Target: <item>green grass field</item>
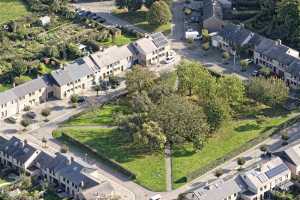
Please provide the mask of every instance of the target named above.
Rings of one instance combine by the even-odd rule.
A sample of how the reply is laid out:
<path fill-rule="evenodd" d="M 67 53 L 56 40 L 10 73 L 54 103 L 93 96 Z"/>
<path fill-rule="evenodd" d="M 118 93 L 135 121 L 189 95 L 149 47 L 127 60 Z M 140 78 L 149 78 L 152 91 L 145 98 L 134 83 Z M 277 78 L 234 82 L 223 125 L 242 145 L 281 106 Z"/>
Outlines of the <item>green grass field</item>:
<path fill-rule="evenodd" d="M 10 20 L 14 20 L 20 17 L 25 16 L 29 14 L 29 12 L 26 7 L 25 3 L 21 0 L 0 0 L 0 24 L 4 23 Z"/>
<path fill-rule="evenodd" d="M 121 10 L 115 10 L 114 13 L 114 15 L 118 17 L 127 21 L 135 26 L 140 28 L 148 32 L 162 32 L 167 35 L 168 34 L 171 32 L 171 24 L 167 24 L 159 26 L 149 24 L 146 17 L 147 17 L 147 11 L 145 10 L 140 10 L 136 12 L 132 13 L 128 13 L 127 11 Z"/>
<path fill-rule="evenodd" d="M 0 92 L 3 92 L 11 88 L 12 86 L 8 84 L 0 84 Z"/>
<path fill-rule="evenodd" d="M 166 187 L 165 178 L 165 165 L 164 158 L 162 153 L 155 153 L 149 154 L 144 151 L 142 147 L 133 146 L 129 139 L 130 137 L 125 133 L 121 132 L 117 129 L 111 128 L 77 128 L 63 128 L 58 130 L 53 133 L 54 137 L 59 138 L 62 132 L 91 147 L 95 149 L 99 152 L 104 155 L 108 158 L 113 160 L 117 162 L 122 166 L 136 174 L 136 182 L 152 190 L 157 191 L 164 191 Z"/>
<path fill-rule="evenodd" d="M 180 181 L 190 173 L 198 169 L 207 165 L 211 162 L 215 160 L 224 156 L 230 152 L 237 149 L 245 144 L 251 140 L 257 137 L 265 131 L 275 126 L 277 126 L 291 118 L 291 116 L 279 110 L 271 110 L 267 108 L 262 108 L 261 110 L 257 110 L 256 111 L 254 107 L 251 112 L 247 112 L 249 119 L 241 120 L 237 120 L 231 121 L 224 126 L 213 138 L 209 139 L 202 150 L 198 152 L 194 152 L 191 144 L 187 144 L 183 146 L 175 148 L 174 151 L 172 162 L 173 187 L 176 188 L 180 187 L 184 183 Z M 275 116 L 266 119 L 263 123 L 257 124 L 256 120 L 250 118 L 262 112 L 267 116 Z"/>
<path fill-rule="evenodd" d="M 65 126 L 97 126 L 102 125 L 109 126 L 113 125 L 113 113 L 123 112 L 126 113 L 128 109 L 124 106 L 114 105 L 104 105 L 104 106 L 100 108 L 96 108 L 95 110 L 85 113 L 79 116 L 64 123 Z"/>

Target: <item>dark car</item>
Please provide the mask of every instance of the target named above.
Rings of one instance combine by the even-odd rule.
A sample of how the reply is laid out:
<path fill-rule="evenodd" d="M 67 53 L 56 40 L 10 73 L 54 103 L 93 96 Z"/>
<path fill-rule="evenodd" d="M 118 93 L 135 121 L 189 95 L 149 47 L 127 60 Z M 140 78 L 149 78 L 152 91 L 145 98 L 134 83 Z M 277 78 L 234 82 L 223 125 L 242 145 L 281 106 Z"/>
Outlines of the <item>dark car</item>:
<path fill-rule="evenodd" d="M 15 117 L 10 117 L 6 119 L 5 120 L 5 121 L 12 124 L 16 124 L 17 120 L 17 118 Z"/>
<path fill-rule="evenodd" d="M 86 97 L 82 96 L 79 96 L 78 99 L 78 103 L 84 103 L 86 101 Z"/>
<path fill-rule="evenodd" d="M 29 118 L 34 119 L 36 118 L 37 114 L 33 112 L 27 112 L 25 115 L 25 117 Z"/>
<path fill-rule="evenodd" d="M 255 70 L 256 71 L 253 71 L 251 75 L 255 77 L 260 75 L 259 71 Z"/>
<path fill-rule="evenodd" d="M 105 18 L 99 17 L 95 20 L 98 21 L 99 23 L 103 23 L 107 20 L 103 19 Z"/>

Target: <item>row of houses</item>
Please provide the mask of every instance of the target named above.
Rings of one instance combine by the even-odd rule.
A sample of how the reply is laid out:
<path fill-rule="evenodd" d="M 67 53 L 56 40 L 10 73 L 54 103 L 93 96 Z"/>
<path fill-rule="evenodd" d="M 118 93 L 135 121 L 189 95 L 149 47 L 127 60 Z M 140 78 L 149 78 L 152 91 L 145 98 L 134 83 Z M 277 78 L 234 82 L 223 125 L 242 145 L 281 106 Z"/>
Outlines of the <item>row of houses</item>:
<path fill-rule="evenodd" d="M 61 69 L 54 71 L 50 74 L 44 76 L 28 82 L 4 92 L 0 93 L 0 119 L 4 119 L 14 115 L 22 111 L 27 106 L 34 106 L 47 101 L 52 98 L 63 99 L 69 98 L 71 95 L 80 93 L 90 89 L 101 80 L 107 79 L 110 75 L 117 75 L 130 68 L 135 64 L 140 64 L 146 66 L 157 64 L 165 59 L 169 56 L 170 48 L 167 38 L 161 33 L 154 33 L 130 44 L 119 47 L 115 46 L 111 47 L 76 60 Z"/>
<path fill-rule="evenodd" d="M 35 177 L 42 182 L 46 182 L 61 190 L 65 195 L 81 200 L 95 200 L 101 197 L 107 197 L 113 195 L 114 190 L 110 183 L 105 181 L 100 181 L 93 176 L 96 171 L 95 169 L 87 168 L 77 162 L 73 158 L 69 158 L 59 153 L 54 156 L 51 155 L 34 147 L 26 142 L 14 137 L 8 140 L 0 136 L 0 167 L 2 164 L 2 169 L 7 168 L 14 169 L 18 172 L 25 173 L 33 177 Z"/>
<path fill-rule="evenodd" d="M 255 200 L 272 199 L 272 191 L 286 191 L 290 189 L 293 184 L 291 180 L 291 176 L 300 176 L 300 142 L 298 141 L 282 148 L 272 153 L 273 155 L 269 158 L 263 161 L 257 166 L 249 170 L 242 172 L 238 175 L 228 179 L 219 179 L 190 190 L 184 193 L 184 200 L 234 200 L 238 199 L 245 200 Z"/>
<path fill-rule="evenodd" d="M 275 41 L 262 36 L 247 29 L 243 25 L 225 24 L 221 28 L 216 35 L 212 36 L 212 46 L 223 50 L 233 55 L 238 55 L 242 51 L 253 60 L 256 65 L 269 67 L 272 71 L 276 75 L 286 81 L 287 84 L 292 87 L 299 87 L 300 81 L 300 59 L 298 51 L 289 47 L 285 45 L 279 40 Z"/>

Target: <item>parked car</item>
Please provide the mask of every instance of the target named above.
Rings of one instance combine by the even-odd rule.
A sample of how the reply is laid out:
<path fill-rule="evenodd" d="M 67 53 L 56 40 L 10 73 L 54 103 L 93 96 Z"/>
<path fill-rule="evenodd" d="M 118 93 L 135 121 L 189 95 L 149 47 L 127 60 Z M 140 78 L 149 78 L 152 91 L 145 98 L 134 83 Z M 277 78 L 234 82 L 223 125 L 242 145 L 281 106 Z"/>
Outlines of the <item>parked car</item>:
<path fill-rule="evenodd" d="M 37 114 L 33 112 L 27 112 L 24 116 L 29 118 L 34 119 L 36 118 Z"/>
<path fill-rule="evenodd" d="M 159 194 L 157 194 L 153 196 L 149 199 L 152 200 L 161 200 L 162 196 Z"/>
<path fill-rule="evenodd" d="M 86 101 L 86 97 L 84 96 L 79 96 L 78 99 L 78 103 L 84 103 Z"/>
<path fill-rule="evenodd" d="M 9 123 L 15 124 L 17 122 L 17 118 L 13 116 L 12 117 L 6 118 L 5 121 Z"/>
<path fill-rule="evenodd" d="M 97 21 L 100 23 L 103 23 L 107 21 L 103 18 L 99 16 L 98 17 L 96 20 Z"/>
<path fill-rule="evenodd" d="M 167 57 L 164 61 L 165 64 L 169 64 L 174 62 L 175 61 L 175 57 Z"/>
<path fill-rule="evenodd" d="M 253 71 L 251 75 L 255 77 L 260 75 L 259 71 L 258 70 L 254 70 L 256 71 Z"/>

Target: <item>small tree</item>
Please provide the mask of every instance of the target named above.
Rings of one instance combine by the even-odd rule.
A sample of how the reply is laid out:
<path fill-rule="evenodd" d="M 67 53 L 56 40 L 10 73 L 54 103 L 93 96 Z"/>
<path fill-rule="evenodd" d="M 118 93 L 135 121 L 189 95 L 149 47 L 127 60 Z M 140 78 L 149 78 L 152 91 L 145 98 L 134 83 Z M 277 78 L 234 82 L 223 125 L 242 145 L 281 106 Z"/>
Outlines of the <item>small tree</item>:
<path fill-rule="evenodd" d="M 30 119 L 24 119 L 21 121 L 21 125 L 24 127 L 23 131 L 26 131 L 26 128 L 31 124 L 29 120 Z"/>
<path fill-rule="evenodd" d="M 42 116 L 45 117 L 45 120 L 43 121 L 47 122 L 48 121 L 47 117 L 51 114 L 51 112 L 49 108 L 46 108 L 42 110 L 41 113 Z"/>
<path fill-rule="evenodd" d="M 288 143 L 289 137 L 287 132 L 285 130 L 284 132 L 281 136 L 282 141 L 282 145 L 287 145 Z"/>
<path fill-rule="evenodd" d="M 266 77 L 269 77 L 270 76 L 272 72 L 271 68 L 264 66 L 262 66 L 259 70 L 260 73 Z"/>
<path fill-rule="evenodd" d="M 210 47 L 209 42 L 207 42 L 203 44 L 202 45 L 203 50 L 207 51 L 207 49 L 208 51 Z"/>
<path fill-rule="evenodd" d="M 65 144 L 64 143 L 61 147 L 60 152 L 63 153 L 67 153 L 69 149 L 67 145 Z"/>
<path fill-rule="evenodd" d="M 42 144 L 43 148 L 45 148 L 47 147 L 47 140 L 44 136 L 42 139 L 42 142 L 43 146 Z"/>
<path fill-rule="evenodd" d="M 170 7 L 163 1 L 155 1 L 152 5 L 149 11 L 147 16 L 148 20 L 149 23 L 155 25 L 161 25 L 166 24 L 170 22 L 172 18 L 172 14 L 170 10 Z"/>
<path fill-rule="evenodd" d="M 240 61 L 241 71 L 246 71 L 247 68 L 249 64 L 250 63 L 246 60 L 244 59 Z"/>
<path fill-rule="evenodd" d="M 260 148 L 260 152 L 261 150 L 264 155 L 268 150 L 268 149 L 267 145 L 261 145 Z"/>
<path fill-rule="evenodd" d="M 218 177 L 222 176 L 224 173 L 224 169 L 217 169 L 215 172 L 215 176 Z"/>
<path fill-rule="evenodd" d="M 92 88 L 96 91 L 96 95 L 99 96 L 99 91 L 101 90 L 101 86 L 99 85 L 97 85 Z"/>
<path fill-rule="evenodd" d="M 240 157 L 237 159 L 237 163 L 240 167 L 239 170 L 241 170 L 243 165 L 246 163 L 246 159 L 244 157 Z"/>
<path fill-rule="evenodd" d="M 230 58 L 230 54 L 227 52 L 223 52 L 222 56 L 224 60 L 228 60 Z"/>
<path fill-rule="evenodd" d="M 79 100 L 79 99 L 78 95 L 75 95 L 75 94 L 71 96 L 70 100 L 74 108 L 76 107 Z"/>

